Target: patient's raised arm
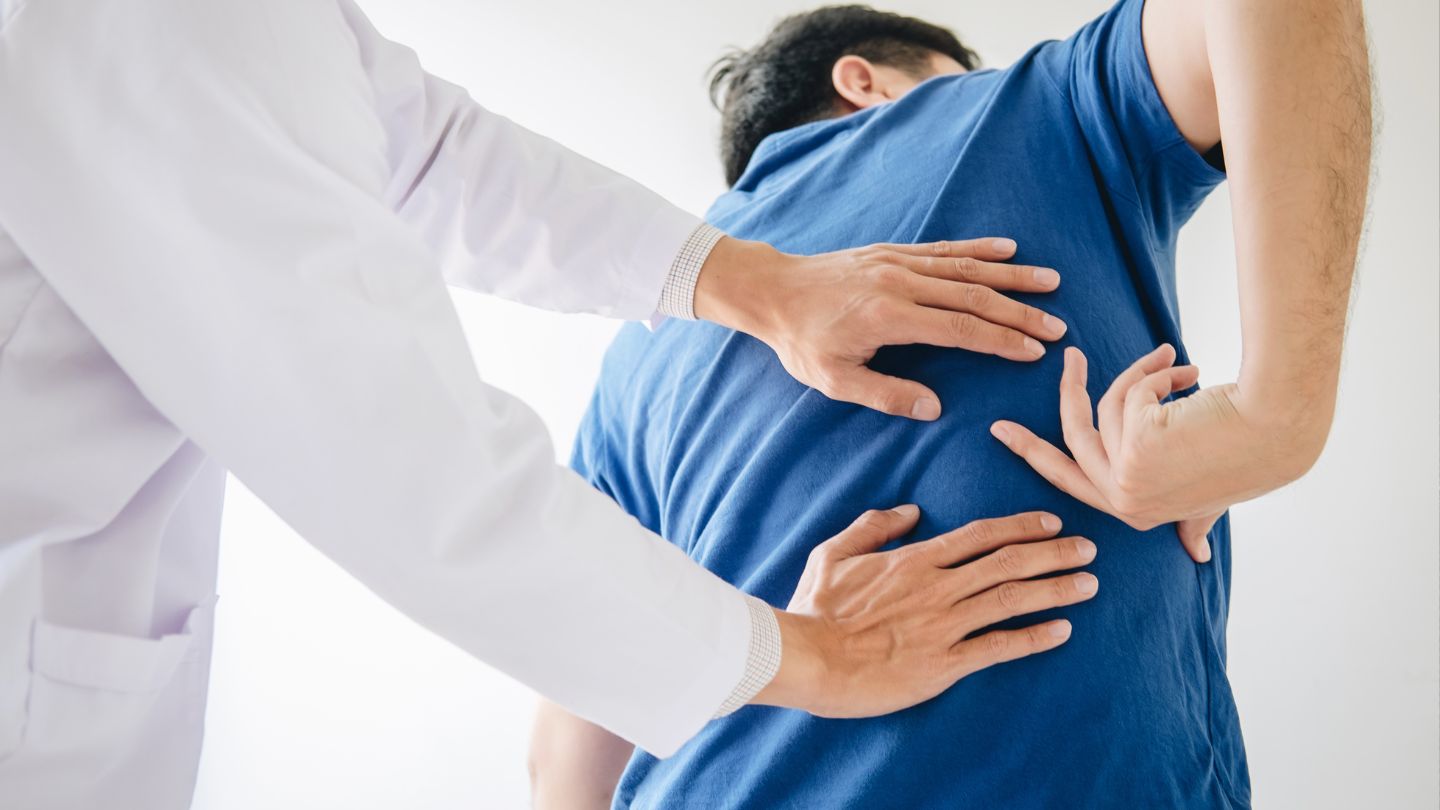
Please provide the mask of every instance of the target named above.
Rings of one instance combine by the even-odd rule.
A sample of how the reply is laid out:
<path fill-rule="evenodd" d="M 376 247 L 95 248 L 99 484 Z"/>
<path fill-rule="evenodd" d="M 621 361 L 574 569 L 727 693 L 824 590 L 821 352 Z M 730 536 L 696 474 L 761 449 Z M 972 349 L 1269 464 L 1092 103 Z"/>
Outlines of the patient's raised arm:
<path fill-rule="evenodd" d="M 1145 357 L 1113 383 L 1095 412 L 1086 391 L 1086 360 L 1079 350 L 1068 349 L 1061 391 L 1061 416 L 1070 457 L 1015 422 L 997 421 L 991 432 L 1059 488 L 1138 527 L 1181 521 L 1181 536 L 1197 559 L 1205 559 L 1204 534 L 1223 509 L 1295 481 L 1315 463 L 1326 440 L 1334 413 L 1346 320 L 1369 180 L 1372 130 L 1369 66 L 1361 0 L 1204 0 L 1153 0 L 1145 6 L 1145 46 L 1159 92 L 1184 136 L 1199 150 L 1222 138 L 1230 182 L 1243 337 L 1240 379 L 1167 403 L 1164 399 L 1198 380 L 1196 369 L 1171 367 L 1176 354 L 1166 346 Z"/>

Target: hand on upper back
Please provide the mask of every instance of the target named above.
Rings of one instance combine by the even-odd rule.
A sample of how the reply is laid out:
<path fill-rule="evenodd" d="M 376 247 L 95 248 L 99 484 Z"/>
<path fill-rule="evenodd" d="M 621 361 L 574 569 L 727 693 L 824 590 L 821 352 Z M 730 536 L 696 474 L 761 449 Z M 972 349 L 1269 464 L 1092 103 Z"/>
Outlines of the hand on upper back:
<path fill-rule="evenodd" d="M 808 257 L 784 255 L 762 244 L 725 239 L 717 247 L 700 275 L 695 301 L 696 315 L 733 327 L 761 339 L 774 349 L 785 368 L 797 379 L 833 399 L 859 404 L 885 413 L 924 420 L 939 418 L 941 407 L 938 396 L 923 384 L 877 373 L 865 365 L 886 345 L 924 344 L 968 349 L 1027 363 L 1044 355 L 1041 340 L 1057 340 L 1067 331 L 1062 321 L 995 291 L 1050 292 L 1059 285 L 1059 275 L 1051 269 L 995 263 L 1015 254 L 1011 240 L 985 239 L 917 245 L 877 245 Z"/>
<path fill-rule="evenodd" d="M 1143 357 L 1116 378 L 1098 405 L 1098 430 L 1087 387 L 1087 358 L 1076 348 L 1067 349 L 1060 387 L 1060 414 L 1064 440 L 1074 459 L 1025 427 L 1009 421 L 995 421 L 991 432 L 1051 483 L 1072 496 L 1141 530 L 1178 521 L 1180 536 L 1191 556 L 1202 563 L 1211 555 L 1204 535 L 1228 506 L 1264 493 L 1298 476 L 1311 461 L 1277 436 L 1273 427 L 1250 418 L 1234 384 L 1203 389 L 1191 396 L 1166 402 L 1170 394 L 1195 385 L 1199 372 L 1195 366 L 1174 367 L 1175 351 L 1167 343 Z"/>
<path fill-rule="evenodd" d="M 912 506 L 863 514 L 853 525 L 814 549 L 787 610 L 779 614 L 785 647 L 780 672 L 754 702 L 799 708 L 824 717 L 863 717 L 884 714 L 923 702 L 980 669 L 1058 647 L 1071 636 L 1069 621 L 1053 620 L 1016 630 L 996 630 L 971 638 L 972 633 L 1011 618 L 1091 599 L 1099 583 L 1090 573 L 1074 573 L 1041 579 L 1037 577 L 1083 566 L 1095 558 L 1095 544 L 1078 537 L 1052 539 L 1060 532 L 1060 519 L 1045 513 L 1027 513 L 999 519 L 977 521 L 951 532 L 884 553 L 877 549 L 915 527 L 920 511 Z"/>

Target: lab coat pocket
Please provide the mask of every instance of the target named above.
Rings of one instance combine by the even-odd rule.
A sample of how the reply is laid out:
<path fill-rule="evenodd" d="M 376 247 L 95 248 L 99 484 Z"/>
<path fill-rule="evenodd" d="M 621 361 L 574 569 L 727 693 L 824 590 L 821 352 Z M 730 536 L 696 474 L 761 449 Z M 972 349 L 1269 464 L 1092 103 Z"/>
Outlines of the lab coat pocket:
<path fill-rule="evenodd" d="M 197 718 L 174 716 L 203 710 L 203 705 L 187 699 L 192 688 L 203 689 L 203 681 L 192 685 L 184 675 L 195 670 L 196 659 L 205 653 L 206 644 L 196 645 L 197 636 L 208 641 L 213 615 L 213 596 L 192 610 L 180 632 L 155 638 L 125 636 L 63 626 L 36 619 L 34 623 L 31 650 L 31 679 L 25 728 L 20 746 L 11 756 L 0 761 L 0 782 L 33 769 L 44 772 L 62 762 L 83 768 L 82 772 L 99 773 L 117 764 L 114 758 L 125 756 L 140 741 L 173 725 L 193 725 Z"/>

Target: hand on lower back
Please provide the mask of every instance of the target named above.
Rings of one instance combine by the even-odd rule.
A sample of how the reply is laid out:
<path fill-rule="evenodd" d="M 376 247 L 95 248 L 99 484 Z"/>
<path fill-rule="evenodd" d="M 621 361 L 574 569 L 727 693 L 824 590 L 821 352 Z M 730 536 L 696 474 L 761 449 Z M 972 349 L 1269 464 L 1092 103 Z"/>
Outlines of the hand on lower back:
<path fill-rule="evenodd" d="M 970 635 L 1002 620 L 1091 599 L 1099 585 L 1093 574 L 1077 573 L 1042 579 L 1033 578 L 1085 565 L 1096 555 L 1092 542 L 1078 538 L 1054 539 L 1061 523 L 1054 515 L 1031 513 L 972 523 L 961 529 L 888 552 L 877 549 L 914 528 L 920 511 L 911 506 L 866 513 L 845 531 L 815 548 L 787 610 L 779 613 L 784 641 L 781 672 L 754 702 L 802 709 L 824 717 L 862 717 L 886 714 L 926 701 L 978 669 L 1058 647 L 1071 636 L 1067 620 L 1049 621 L 1018 630 L 992 631 L 970 639 Z"/>
<path fill-rule="evenodd" d="M 1210 553 L 1205 534 L 1227 507 L 1274 489 L 1302 475 L 1318 454 L 1318 449 L 1254 415 L 1234 384 L 1205 388 L 1188 397 L 1165 402 L 1172 393 L 1195 385 L 1199 370 L 1193 366 L 1174 367 L 1175 350 L 1167 344 L 1141 358 L 1115 380 L 1094 411 L 1087 390 L 1087 360 L 1078 348 L 1067 349 L 1060 389 L 1060 415 L 1065 443 L 1073 458 L 1020 425 L 1003 420 L 992 425 L 992 433 L 1060 490 L 1141 530 L 1174 521 L 1188 552 L 1199 562 L 1209 561 Z"/>

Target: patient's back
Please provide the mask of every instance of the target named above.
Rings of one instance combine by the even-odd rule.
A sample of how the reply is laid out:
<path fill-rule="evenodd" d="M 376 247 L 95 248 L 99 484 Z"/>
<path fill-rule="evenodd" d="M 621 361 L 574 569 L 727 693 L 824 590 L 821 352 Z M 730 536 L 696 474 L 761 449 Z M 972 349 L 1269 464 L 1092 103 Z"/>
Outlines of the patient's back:
<path fill-rule="evenodd" d="M 752 706 L 713 724 L 666 762 L 637 752 L 621 781 L 615 803 L 647 808 L 1223 807 L 1249 804 L 1244 752 L 1223 664 L 1229 547 L 1226 523 L 1214 535 L 1215 562 L 1197 567 L 1183 553 L 1172 526 L 1139 533 L 1055 491 L 988 435 L 995 418 L 1012 418 L 1058 443 L 1059 345 L 1038 363 L 1022 364 L 955 350 L 913 347 L 884 350 L 873 364 L 878 370 L 919 380 L 940 393 L 945 415 L 928 425 L 828 400 L 792 380 L 764 344 L 711 324 L 668 321 L 652 333 L 637 325 L 626 326 L 612 347 L 576 448 L 574 467 L 633 514 L 717 574 L 776 605 L 786 605 L 813 545 L 841 530 L 863 510 L 913 502 L 924 509 L 917 539 L 978 519 L 1043 508 L 1063 517 L 1067 532 L 1095 539 L 1100 592 L 1093 601 L 1057 612 L 1073 620 L 1073 638 L 1058 650 L 974 674 L 932 701 L 885 718 L 826 721 L 791 711 Z M 1129 363 L 1162 341 L 1180 342 L 1172 289 L 1175 231 L 1221 177 L 1185 144 L 1156 96 L 1140 46 L 1138 1 L 1124 3 L 1068 41 L 1041 45 L 1010 69 L 932 79 L 893 104 L 780 133 L 763 143 L 745 175 L 710 211 L 710 220 L 735 236 L 766 240 L 790 252 L 814 253 L 877 242 L 913 242 L 1009 234 L 1021 245 L 1016 261 L 1056 267 L 1064 278 L 1059 292 L 1030 299 L 1070 324 L 1066 340 L 1088 352 L 1092 397 Z"/>

